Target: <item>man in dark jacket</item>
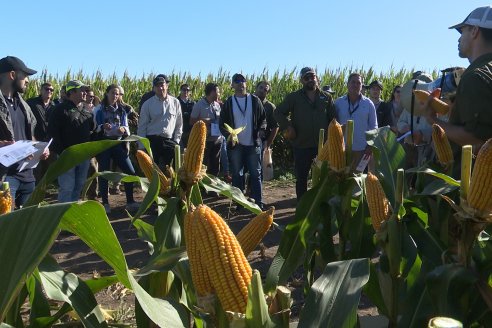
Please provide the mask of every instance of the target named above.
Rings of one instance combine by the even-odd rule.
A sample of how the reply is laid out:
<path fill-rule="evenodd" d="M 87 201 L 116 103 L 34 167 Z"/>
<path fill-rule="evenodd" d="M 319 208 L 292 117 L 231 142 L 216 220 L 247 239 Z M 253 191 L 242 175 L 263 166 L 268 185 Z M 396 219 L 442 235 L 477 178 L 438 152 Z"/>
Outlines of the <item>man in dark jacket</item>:
<path fill-rule="evenodd" d="M 381 93 L 383 90 L 383 84 L 377 80 L 373 80 L 369 85 L 369 98 L 373 103 L 376 110 L 377 119 L 379 127 L 388 126 L 393 127 L 396 122 L 393 122 L 392 116 L 391 111 L 392 113 L 392 104 L 384 102 L 381 98 Z"/>
<path fill-rule="evenodd" d="M 87 86 L 80 81 L 76 80 L 71 80 L 66 85 L 66 89 L 67 99 L 60 104 L 56 106 L 49 118 L 48 131 L 49 135 L 53 138 L 52 149 L 59 155 L 67 148 L 74 145 L 90 141 L 91 133 L 94 129 L 94 122 L 92 113 L 88 111 L 81 106 L 81 102 L 85 100 L 87 95 Z M 58 177 L 59 188 L 58 201 L 63 202 L 78 201 L 81 191 L 86 180 L 89 166 L 89 160 L 86 160 Z"/>
<path fill-rule="evenodd" d="M 262 199 L 261 166 L 260 156 L 262 143 L 265 137 L 266 121 L 266 115 L 261 101 L 257 96 L 247 93 L 246 84 L 246 79 L 241 73 L 235 73 L 232 78 L 232 86 L 234 90 L 234 95 L 228 98 L 224 104 L 221 114 L 219 127 L 223 135 L 228 141 L 227 147 L 229 160 L 231 165 L 230 170 L 232 174 L 232 185 L 244 191 L 243 167 L 247 167 L 250 176 L 251 190 L 251 195 L 257 205 L 263 208 Z M 238 143 L 233 143 L 230 137 L 231 131 L 225 127 L 225 123 L 233 129 L 244 127 L 243 131 L 237 135 Z"/>
<path fill-rule="evenodd" d="M 21 95 L 26 89 L 29 82 L 29 76 L 35 74 L 35 70 L 27 68 L 23 61 L 16 57 L 8 56 L 0 59 L 0 139 L 3 145 L 22 140 L 33 140 L 36 120 L 29 106 L 23 99 Z M 35 184 L 35 180 L 32 169 L 28 169 L 18 172 L 19 164 L 14 164 L 7 168 L 2 166 L 2 176 L 6 174 L 5 181 L 9 182 L 11 195 L 15 206 L 20 207 L 25 203 L 34 189 Z M 46 151 L 40 159 L 44 159 L 50 154 Z"/>
<path fill-rule="evenodd" d="M 49 116 L 54 108 L 55 104 L 52 98 L 54 90 L 52 83 L 46 82 L 41 85 L 40 96 L 29 99 L 27 102 L 31 109 L 37 121 L 34 131 L 34 136 L 36 140 L 45 142 L 49 141 L 48 130 L 48 124 Z M 56 157 L 53 153 L 46 161 L 41 161 L 34 170 L 34 175 L 36 179 L 36 184 L 43 177 L 49 167 Z"/>

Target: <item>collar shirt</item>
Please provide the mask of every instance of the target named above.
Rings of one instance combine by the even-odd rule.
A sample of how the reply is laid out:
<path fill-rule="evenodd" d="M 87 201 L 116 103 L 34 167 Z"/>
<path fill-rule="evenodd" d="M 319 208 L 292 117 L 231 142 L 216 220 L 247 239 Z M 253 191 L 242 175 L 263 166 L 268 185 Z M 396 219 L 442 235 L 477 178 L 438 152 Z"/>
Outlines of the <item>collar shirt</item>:
<path fill-rule="evenodd" d="M 347 95 L 338 98 L 335 102 L 335 105 L 337 121 L 342 125 L 346 124 L 348 120 L 354 120 L 354 128 L 353 143 L 352 147 L 353 151 L 363 151 L 367 146 L 365 132 L 371 130 L 378 128 L 378 124 L 374 105 L 370 99 L 362 95 L 355 104 L 351 104 Z"/>
<path fill-rule="evenodd" d="M 202 98 L 194 105 L 191 114 L 191 118 L 198 119 L 210 119 L 210 124 L 219 124 L 221 107 L 218 102 L 214 101 L 211 103 L 208 102 L 206 98 Z M 211 128 L 207 125 L 207 141 L 216 141 L 220 137 L 219 135 L 215 136 L 211 136 Z"/>
<path fill-rule="evenodd" d="M 245 127 L 245 129 L 240 133 L 238 135 L 239 144 L 246 146 L 250 146 L 254 144 L 253 139 L 253 130 L 252 107 L 252 102 L 251 95 L 247 93 L 246 97 L 236 97 L 234 94 L 232 97 L 232 110 L 234 119 L 234 123 L 236 127 Z"/>
<path fill-rule="evenodd" d="M 178 99 L 172 96 L 168 95 L 163 101 L 156 96 L 152 97 L 143 103 L 140 113 L 138 129 L 137 130 L 137 134 L 142 137 L 146 137 L 150 135 L 156 135 L 171 139 L 172 139 L 177 143 L 179 143 L 182 134 L 183 120 L 180 103 Z"/>

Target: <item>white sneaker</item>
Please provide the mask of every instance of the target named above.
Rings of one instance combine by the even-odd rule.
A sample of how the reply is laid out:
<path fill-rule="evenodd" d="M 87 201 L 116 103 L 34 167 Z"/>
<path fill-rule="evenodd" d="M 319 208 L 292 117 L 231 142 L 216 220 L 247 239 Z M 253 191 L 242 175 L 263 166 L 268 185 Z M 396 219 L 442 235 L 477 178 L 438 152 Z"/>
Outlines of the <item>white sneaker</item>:
<path fill-rule="evenodd" d="M 138 202 L 131 202 L 126 205 L 126 209 L 129 210 L 138 210 L 138 208 L 139 208 L 141 204 Z"/>
<path fill-rule="evenodd" d="M 103 204 L 103 206 L 107 215 L 109 215 L 111 213 L 111 209 L 109 204 Z"/>

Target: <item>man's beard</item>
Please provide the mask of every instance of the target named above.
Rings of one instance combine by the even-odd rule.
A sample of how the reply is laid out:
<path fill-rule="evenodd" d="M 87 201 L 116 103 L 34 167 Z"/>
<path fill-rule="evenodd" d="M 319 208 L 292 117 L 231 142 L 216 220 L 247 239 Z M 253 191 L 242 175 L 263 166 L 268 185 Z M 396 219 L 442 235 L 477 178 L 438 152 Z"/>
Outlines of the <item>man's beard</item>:
<path fill-rule="evenodd" d="M 18 80 L 17 78 L 13 81 L 12 82 L 12 88 L 13 92 L 24 93 L 27 87 L 27 84 L 25 84 L 23 88 L 21 85 L 20 80 Z"/>
<path fill-rule="evenodd" d="M 312 91 L 316 89 L 316 83 L 312 82 L 312 83 L 310 82 L 306 84 L 305 84 L 304 88 L 306 89 L 304 90 Z"/>

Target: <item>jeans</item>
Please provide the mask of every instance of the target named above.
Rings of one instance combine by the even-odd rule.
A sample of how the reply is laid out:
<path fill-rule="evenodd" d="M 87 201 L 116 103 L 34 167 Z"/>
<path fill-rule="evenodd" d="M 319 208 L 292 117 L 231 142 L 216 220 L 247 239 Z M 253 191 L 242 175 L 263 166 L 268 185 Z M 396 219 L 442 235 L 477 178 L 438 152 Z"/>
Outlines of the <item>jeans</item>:
<path fill-rule="evenodd" d="M 221 153 L 222 143 L 220 139 L 216 141 L 207 141 L 204 153 L 204 163 L 207 167 L 207 173 L 210 173 L 211 175 L 218 176 L 219 171 L 219 167 L 221 159 Z"/>
<path fill-rule="evenodd" d="M 123 173 L 131 175 L 135 175 L 135 171 L 128 155 L 126 147 L 123 145 L 116 145 L 99 154 L 96 156 L 98 163 L 98 172 L 107 171 L 111 169 L 111 160 L 112 158 L 116 165 L 120 168 Z M 103 205 L 104 204 L 108 204 L 108 180 L 100 177 L 99 182 L 99 190 Z M 133 196 L 133 182 L 124 183 L 127 203 L 131 203 L 134 201 Z"/>
<path fill-rule="evenodd" d="M 257 205 L 262 206 L 262 184 L 260 174 L 261 176 L 261 163 L 260 161 L 261 147 L 251 146 L 246 146 L 238 144 L 233 148 L 228 150 L 228 155 L 231 167 L 230 167 L 232 175 L 232 185 L 244 191 L 244 187 L 243 167 L 247 168 L 250 175 L 249 177 L 251 185 L 251 195 Z"/>
<path fill-rule="evenodd" d="M 296 193 L 298 202 L 302 196 L 307 190 L 307 185 L 309 172 L 313 161 L 317 154 L 317 147 L 313 147 L 309 148 L 293 148 L 296 182 Z"/>
<path fill-rule="evenodd" d="M 90 160 L 87 160 L 72 168 L 58 177 L 59 190 L 58 195 L 58 202 L 67 202 L 78 201 L 84 184 L 87 179 L 88 169 L 90 164 Z"/>
<path fill-rule="evenodd" d="M 20 208 L 28 199 L 32 193 L 35 187 L 35 181 L 29 182 L 25 182 L 18 179 L 13 176 L 6 176 L 4 181 L 9 183 L 10 192 L 13 202 L 13 208 L 15 207 Z"/>
<path fill-rule="evenodd" d="M 175 152 L 174 154 L 175 145 L 177 145 L 173 139 L 167 138 L 155 135 L 146 135 L 150 143 L 150 147 L 152 151 L 154 161 L 155 161 L 164 172 L 166 165 L 170 165 L 174 158 Z"/>
<path fill-rule="evenodd" d="M 220 155 L 220 159 L 221 173 L 225 174 L 229 173 L 229 161 L 227 149 L 227 143 L 225 139 L 224 137 L 224 139 L 221 146 Z"/>

